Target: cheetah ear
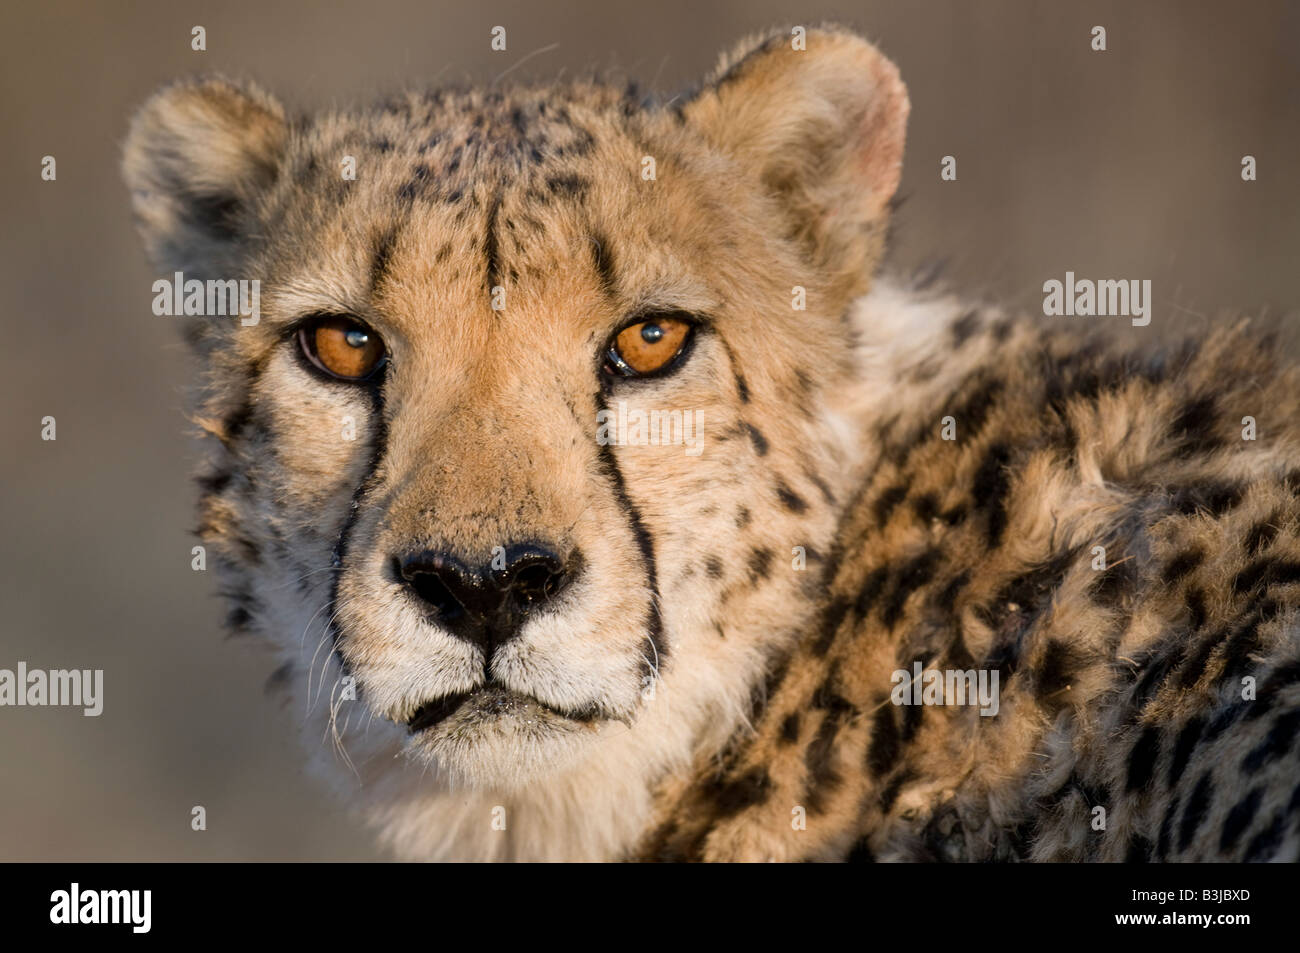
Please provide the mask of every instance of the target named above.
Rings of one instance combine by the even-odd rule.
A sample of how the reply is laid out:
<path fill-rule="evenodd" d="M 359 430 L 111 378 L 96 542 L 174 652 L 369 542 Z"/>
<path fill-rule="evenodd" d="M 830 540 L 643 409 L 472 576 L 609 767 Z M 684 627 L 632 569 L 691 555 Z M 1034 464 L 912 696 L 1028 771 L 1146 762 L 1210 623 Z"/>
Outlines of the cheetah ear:
<path fill-rule="evenodd" d="M 275 180 L 289 134 L 282 107 L 272 98 L 252 87 L 242 87 L 216 78 L 178 83 L 156 93 L 134 116 L 124 147 L 123 172 L 146 249 L 156 267 L 207 277 L 231 266 L 237 240 L 253 200 Z"/>
<path fill-rule="evenodd" d="M 891 200 L 900 182 L 909 99 L 896 66 L 867 41 L 848 31 L 831 27 L 809 29 L 802 45 L 795 34 L 777 34 L 723 59 L 700 93 L 682 108 L 685 119 L 720 149 L 735 158 L 748 173 L 749 180 L 776 202 L 788 221 L 789 234 L 808 248 L 813 265 L 823 270 L 831 292 L 847 297 L 864 292 L 882 251 Z"/>

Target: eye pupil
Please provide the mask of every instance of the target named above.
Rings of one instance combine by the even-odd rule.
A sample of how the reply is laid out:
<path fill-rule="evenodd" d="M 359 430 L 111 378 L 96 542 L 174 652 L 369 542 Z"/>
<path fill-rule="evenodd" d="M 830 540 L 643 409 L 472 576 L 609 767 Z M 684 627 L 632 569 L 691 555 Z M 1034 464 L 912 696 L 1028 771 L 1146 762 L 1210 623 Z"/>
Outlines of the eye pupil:
<path fill-rule="evenodd" d="M 356 329 L 350 329 L 345 334 L 345 339 L 347 344 L 351 347 L 360 349 L 365 347 L 369 340 L 369 336 L 366 332 Z"/>
<path fill-rule="evenodd" d="M 647 323 L 641 330 L 641 336 L 644 341 L 651 344 L 657 343 L 664 337 L 664 331 L 659 325 Z"/>

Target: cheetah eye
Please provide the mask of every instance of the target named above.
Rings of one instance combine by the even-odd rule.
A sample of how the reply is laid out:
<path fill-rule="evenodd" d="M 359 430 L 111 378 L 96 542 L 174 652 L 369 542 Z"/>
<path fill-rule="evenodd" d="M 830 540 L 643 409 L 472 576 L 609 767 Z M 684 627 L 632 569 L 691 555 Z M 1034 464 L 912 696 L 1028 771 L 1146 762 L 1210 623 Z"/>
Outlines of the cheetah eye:
<path fill-rule="evenodd" d="M 605 372 L 613 376 L 643 377 L 665 372 L 675 367 L 687 352 L 696 326 L 684 313 L 671 313 L 644 317 L 625 327 L 615 335 L 607 350 Z"/>
<path fill-rule="evenodd" d="M 320 315 L 307 320 L 298 328 L 298 341 L 301 351 L 310 363 L 331 377 L 348 381 L 362 381 L 370 378 L 385 361 L 385 347 L 378 334 L 355 318 L 339 315 Z"/>

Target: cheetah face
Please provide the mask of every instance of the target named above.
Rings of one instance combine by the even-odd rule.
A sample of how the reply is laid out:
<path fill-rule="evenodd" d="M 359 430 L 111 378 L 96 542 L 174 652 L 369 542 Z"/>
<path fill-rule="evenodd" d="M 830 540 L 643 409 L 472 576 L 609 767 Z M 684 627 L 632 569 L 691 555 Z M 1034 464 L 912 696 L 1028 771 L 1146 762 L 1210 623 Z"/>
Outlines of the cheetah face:
<path fill-rule="evenodd" d="M 294 678 L 318 686 L 329 657 L 336 717 L 350 676 L 358 703 L 405 735 L 405 749 L 457 785 L 510 788 L 608 751 L 609 739 L 642 731 L 681 747 L 714 722 L 735 722 L 769 658 L 816 596 L 815 573 L 790 570 L 792 552 L 816 561 L 833 527 L 847 452 L 830 410 L 853 370 L 845 308 L 867 288 L 898 175 L 907 100 L 892 66 L 861 39 L 832 30 L 811 33 L 804 51 L 780 35 L 724 65 L 691 99 L 658 108 L 604 84 L 405 96 L 369 112 L 290 120 L 265 94 L 210 80 L 160 92 L 134 121 L 124 167 L 146 243 L 159 265 L 188 279 L 258 279 L 261 313 L 237 319 L 182 317 L 208 370 L 202 423 L 215 437 L 200 530 L 221 561 L 236 627 L 256 629 L 285 648 Z"/>

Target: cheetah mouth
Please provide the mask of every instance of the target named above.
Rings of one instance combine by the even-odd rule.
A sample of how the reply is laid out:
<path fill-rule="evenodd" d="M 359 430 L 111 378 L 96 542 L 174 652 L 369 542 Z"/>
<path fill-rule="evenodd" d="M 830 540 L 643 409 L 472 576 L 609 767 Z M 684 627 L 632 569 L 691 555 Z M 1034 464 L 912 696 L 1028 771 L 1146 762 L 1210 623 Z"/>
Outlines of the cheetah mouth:
<path fill-rule="evenodd" d="M 409 733 L 416 734 L 432 729 L 460 712 L 473 713 L 483 717 L 503 717 L 516 714 L 521 715 L 543 713 L 569 721 L 586 724 L 601 720 L 602 714 L 599 706 L 594 704 L 578 709 L 566 709 L 546 703 L 531 695 L 509 689 L 493 682 L 471 691 L 454 693 L 420 704 L 406 723 Z"/>

